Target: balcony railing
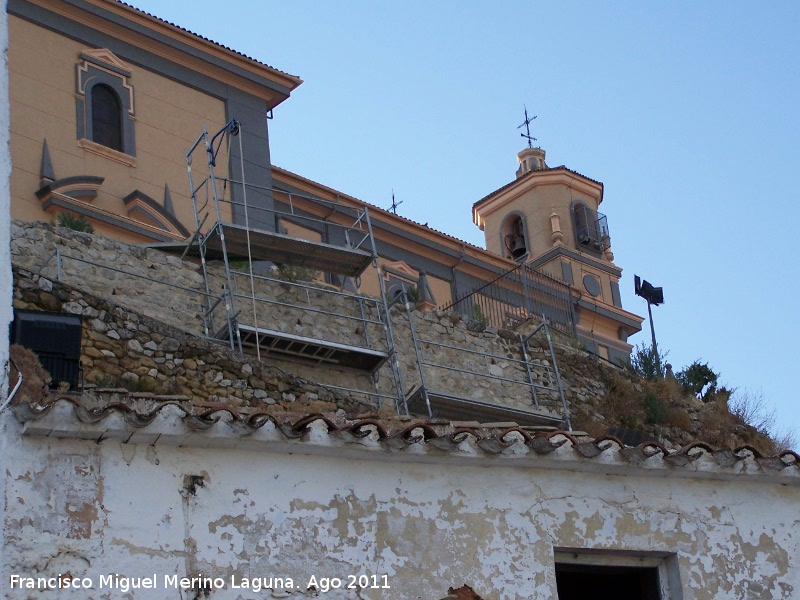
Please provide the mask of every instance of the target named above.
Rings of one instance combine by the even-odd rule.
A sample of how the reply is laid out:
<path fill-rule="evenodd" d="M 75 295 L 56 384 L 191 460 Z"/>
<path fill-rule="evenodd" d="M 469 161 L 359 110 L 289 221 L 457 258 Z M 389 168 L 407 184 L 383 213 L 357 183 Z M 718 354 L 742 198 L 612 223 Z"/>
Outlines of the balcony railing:
<path fill-rule="evenodd" d="M 597 252 L 601 252 L 610 246 L 611 241 L 607 218 L 604 214 L 594 211 L 583 204 L 579 204 L 574 207 L 573 211 L 577 243 L 581 246 L 587 247 Z"/>
<path fill-rule="evenodd" d="M 441 310 L 449 310 L 457 313 L 468 321 L 474 321 L 497 328 L 509 328 L 531 317 L 545 315 L 552 326 L 566 333 L 574 335 L 576 325 L 570 288 L 567 284 L 525 265 L 520 265 L 489 282 L 457 298 L 451 303 L 441 306 Z"/>

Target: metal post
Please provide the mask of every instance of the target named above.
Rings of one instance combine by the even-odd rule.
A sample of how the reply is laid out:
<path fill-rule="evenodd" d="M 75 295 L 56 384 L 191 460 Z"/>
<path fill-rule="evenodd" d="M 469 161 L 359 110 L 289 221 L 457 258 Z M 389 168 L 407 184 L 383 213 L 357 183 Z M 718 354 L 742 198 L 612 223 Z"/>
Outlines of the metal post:
<path fill-rule="evenodd" d="M 433 418 L 432 408 L 430 402 L 423 364 L 424 362 L 420 351 L 413 321 L 413 316 L 410 309 L 410 304 L 407 299 L 403 288 L 402 294 L 402 298 L 406 311 L 414 350 L 419 370 L 421 390 L 422 397 L 425 401 L 429 418 Z M 408 413 L 406 405 L 406 415 Z"/>
<path fill-rule="evenodd" d="M 531 303 L 528 292 L 528 278 L 527 265 L 520 265 L 520 273 L 522 280 L 524 297 L 526 314 L 526 318 L 531 316 L 533 313 Z"/>
<path fill-rule="evenodd" d="M 519 334 L 519 338 L 521 346 L 523 359 L 525 363 L 526 372 L 533 402 L 535 407 L 539 409 L 539 405 L 538 396 L 536 392 L 536 387 L 533 380 L 533 375 L 530 366 L 530 356 L 527 350 L 526 338 Z"/>
<path fill-rule="evenodd" d="M 396 344 L 391 320 L 391 316 L 386 294 L 386 288 L 378 258 L 378 254 L 368 209 L 364 208 L 364 215 L 371 247 L 372 261 L 378 277 L 380 298 L 378 304 L 379 315 L 383 313 L 384 330 L 387 343 L 387 351 L 396 389 L 396 413 L 408 415 L 408 408 L 403 383 Z"/>
<path fill-rule="evenodd" d="M 657 346 L 652 314 L 651 307 L 651 301 L 647 300 L 648 313 L 651 331 L 652 341 L 652 345 L 653 351 L 655 356 L 658 356 Z"/>
<path fill-rule="evenodd" d="M 559 393 L 561 397 L 563 410 L 564 410 L 564 419 L 568 430 L 572 430 L 571 420 L 567 403 L 559 371 L 551 338 L 545 317 L 543 313 L 543 323 L 551 359 L 553 362 L 553 369 L 555 373 Z"/>

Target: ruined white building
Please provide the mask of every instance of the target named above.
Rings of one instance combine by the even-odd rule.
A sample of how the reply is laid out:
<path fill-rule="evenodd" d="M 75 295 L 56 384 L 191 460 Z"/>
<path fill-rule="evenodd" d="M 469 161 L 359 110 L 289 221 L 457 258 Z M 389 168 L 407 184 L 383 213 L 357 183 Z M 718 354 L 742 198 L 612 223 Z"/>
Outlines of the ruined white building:
<path fill-rule="evenodd" d="M 62 577 L 93 589 L 50 593 L 51 597 L 112 598 L 274 598 L 314 596 L 331 585 L 362 587 L 321 595 L 328 598 L 439 599 L 466 583 L 483 599 L 584 598 L 593 589 L 602 597 L 684 599 L 796 599 L 800 584 L 797 568 L 800 471 L 796 455 L 758 459 L 748 450 L 712 452 L 700 446 L 669 455 L 656 445 L 623 449 L 612 441 L 578 441 L 567 434 L 533 437 L 520 428 L 458 427 L 443 423 L 423 424 L 389 419 L 337 420 L 315 415 L 292 423 L 263 415 L 211 410 L 204 418 L 186 416 L 184 409 L 164 398 L 153 399 L 160 407 L 145 414 L 126 408 L 136 400 L 107 394 L 96 411 L 83 410 L 79 398 L 58 399 L 40 414 L 24 406 L 4 415 L 5 499 L 5 591 L 9 598 L 48 598 L 39 591 L 10 588 L 11 577 Z M 177 579 L 198 577 L 183 591 Z"/>

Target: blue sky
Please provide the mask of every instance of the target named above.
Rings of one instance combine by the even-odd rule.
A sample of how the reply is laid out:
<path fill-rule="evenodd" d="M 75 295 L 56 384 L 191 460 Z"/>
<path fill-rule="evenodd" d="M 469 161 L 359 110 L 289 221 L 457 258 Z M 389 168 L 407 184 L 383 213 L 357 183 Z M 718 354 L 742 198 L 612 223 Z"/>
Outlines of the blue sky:
<path fill-rule="evenodd" d="M 134 5 L 305 80 L 275 114 L 270 127 L 272 163 L 387 209 L 394 189 L 402 215 L 483 247 L 483 235 L 471 222 L 471 203 L 515 178 L 516 153 L 525 146 L 517 127 L 523 120 L 523 104 L 537 117 L 532 129 L 551 166 L 564 165 L 606 185 L 602 210 L 608 217 L 616 263 L 623 268 L 623 306 L 646 316 L 646 304 L 632 293 L 634 272 L 664 289 L 666 303 L 653 311 L 659 344 L 677 370 L 698 358 L 708 362 L 737 393 L 762 394 L 782 428 L 800 432 L 798 337 L 800 213 L 797 200 L 800 120 L 800 3 L 704 2 L 649 3 L 635 2 L 373 2 L 131 0 Z M 632 343 L 649 342 L 648 323 Z"/>

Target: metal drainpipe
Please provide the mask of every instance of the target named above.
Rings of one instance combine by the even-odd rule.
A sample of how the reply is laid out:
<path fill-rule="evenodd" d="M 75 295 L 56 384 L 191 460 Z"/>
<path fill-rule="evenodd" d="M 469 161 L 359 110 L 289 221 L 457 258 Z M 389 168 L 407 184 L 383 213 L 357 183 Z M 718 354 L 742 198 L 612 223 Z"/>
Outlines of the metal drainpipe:
<path fill-rule="evenodd" d="M 18 380 L 14 388 L 8 395 L 6 399 L 0 407 L 0 413 L 10 404 L 21 386 L 23 381 L 23 375 L 22 373 L 10 357 L 9 358 L 9 364 L 12 365 L 18 374 Z M 10 382 L 10 378 L 8 375 L 8 367 L 6 375 Z"/>

